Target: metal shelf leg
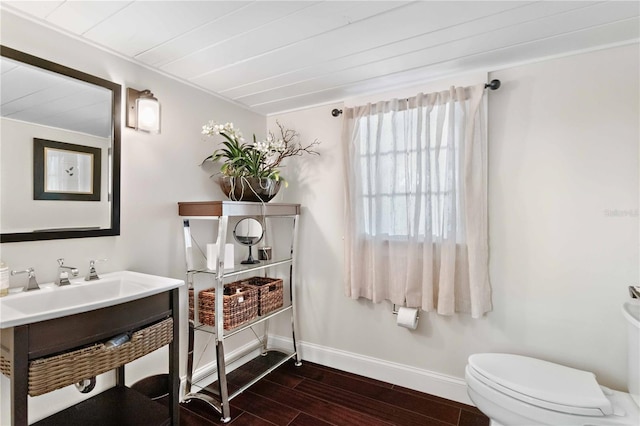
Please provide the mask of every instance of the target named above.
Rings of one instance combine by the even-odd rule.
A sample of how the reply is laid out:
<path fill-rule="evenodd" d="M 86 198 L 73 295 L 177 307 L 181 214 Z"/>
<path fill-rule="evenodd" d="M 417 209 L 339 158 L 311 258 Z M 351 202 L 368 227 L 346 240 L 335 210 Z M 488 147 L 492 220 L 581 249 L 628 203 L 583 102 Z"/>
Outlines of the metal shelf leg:
<path fill-rule="evenodd" d="M 230 409 L 226 375 L 226 368 L 225 364 L 223 342 L 219 339 L 216 343 L 216 352 L 217 366 L 218 382 L 219 392 L 221 399 L 221 408 L 222 416 L 221 421 L 225 422 L 225 423 L 231 420 L 230 413 Z"/>

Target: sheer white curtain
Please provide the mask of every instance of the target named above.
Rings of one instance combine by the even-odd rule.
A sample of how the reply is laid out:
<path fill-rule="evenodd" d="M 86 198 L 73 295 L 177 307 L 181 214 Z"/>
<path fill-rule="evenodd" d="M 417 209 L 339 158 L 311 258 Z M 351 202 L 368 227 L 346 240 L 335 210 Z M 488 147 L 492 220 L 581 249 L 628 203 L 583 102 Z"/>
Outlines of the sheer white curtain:
<path fill-rule="evenodd" d="M 393 303 L 448 315 L 458 312 L 468 312 L 476 318 L 491 310 L 491 298 L 488 268 L 487 204 L 487 150 L 483 119 L 483 104 L 484 84 L 435 93 L 419 94 L 413 98 L 369 104 L 344 110 L 343 143 L 345 147 L 346 198 L 345 273 L 347 296 L 353 298 L 363 297 L 376 302 L 389 299 Z"/>

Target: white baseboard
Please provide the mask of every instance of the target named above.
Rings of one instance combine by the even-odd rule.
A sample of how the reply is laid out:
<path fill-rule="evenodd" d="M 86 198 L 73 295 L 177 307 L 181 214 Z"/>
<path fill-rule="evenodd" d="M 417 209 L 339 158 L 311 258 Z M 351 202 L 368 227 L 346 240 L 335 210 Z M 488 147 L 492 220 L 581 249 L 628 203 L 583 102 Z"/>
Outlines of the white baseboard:
<path fill-rule="evenodd" d="M 334 368 L 437 396 L 470 405 L 474 405 L 467 395 L 465 380 L 459 378 L 402 364 L 396 363 L 306 342 L 298 341 L 300 359 Z M 258 342 L 251 342 L 227 354 L 227 374 L 260 354 L 260 346 Z M 215 360 L 198 368 L 193 375 L 193 383 L 198 382 L 209 376 L 214 380 L 217 369 Z M 292 347 L 292 339 L 280 336 L 269 335 L 269 346 L 275 348 L 282 348 L 288 350 Z M 181 377 L 180 399 L 185 395 L 186 377 Z"/>
<path fill-rule="evenodd" d="M 323 346 L 311 343 L 298 341 L 298 347 L 301 359 L 311 362 L 382 381 L 437 396 L 470 405 L 474 405 L 467 394 L 465 380 L 463 379 L 414 367 Z M 269 335 L 270 346 L 281 348 L 292 348 L 292 339 L 279 336 Z"/>

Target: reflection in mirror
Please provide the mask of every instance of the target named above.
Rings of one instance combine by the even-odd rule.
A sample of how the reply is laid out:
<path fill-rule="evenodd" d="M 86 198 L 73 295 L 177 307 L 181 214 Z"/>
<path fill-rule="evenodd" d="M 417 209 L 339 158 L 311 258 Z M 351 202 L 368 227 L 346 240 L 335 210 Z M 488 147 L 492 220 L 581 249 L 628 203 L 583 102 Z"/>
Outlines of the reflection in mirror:
<path fill-rule="evenodd" d="M 241 264 L 253 264 L 260 263 L 260 261 L 253 258 L 252 253 L 252 246 L 258 243 L 263 238 L 264 230 L 261 223 L 257 220 L 253 218 L 244 218 L 237 223 L 234 229 L 233 234 L 236 241 L 241 244 L 249 246 L 249 254 L 247 259 L 241 262 Z"/>
<path fill-rule="evenodd" d="M 35 240 L 119 235 L 120 193 L 120 109 L 121 85 L 0 45 L 0 220 L 1 242 L 30 241 Z M 85 188 L 93 177 L 98 179 L 89 191 Z M 39 153 L 43 139 L 51 147 Z M 53 191 L 51 196 L 46 195 L 47 190 Z"/>

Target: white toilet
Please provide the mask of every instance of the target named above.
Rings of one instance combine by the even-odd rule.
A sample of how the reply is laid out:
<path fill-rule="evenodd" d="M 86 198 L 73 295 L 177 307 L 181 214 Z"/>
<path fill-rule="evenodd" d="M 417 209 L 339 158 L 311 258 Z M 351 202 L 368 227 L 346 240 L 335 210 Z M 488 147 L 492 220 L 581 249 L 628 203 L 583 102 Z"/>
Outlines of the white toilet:
<path fill-rule="evenodd" d="M 552 425 L 557 426 L 574 426 L 619 425 L 640 426 L 640 301 L 631 301 L 624 304 L 623 313 L 628 322 L 629 331 L 628 345 L 629 349 L 628 376 L 629 393 L 614 391 L 599 385 L 592 373 L 524 356 L 495 353 L 474 354 L 470 356 L 465 372 L 468 394 L 477 407 L 490 418 L 492 426 Z"/>

